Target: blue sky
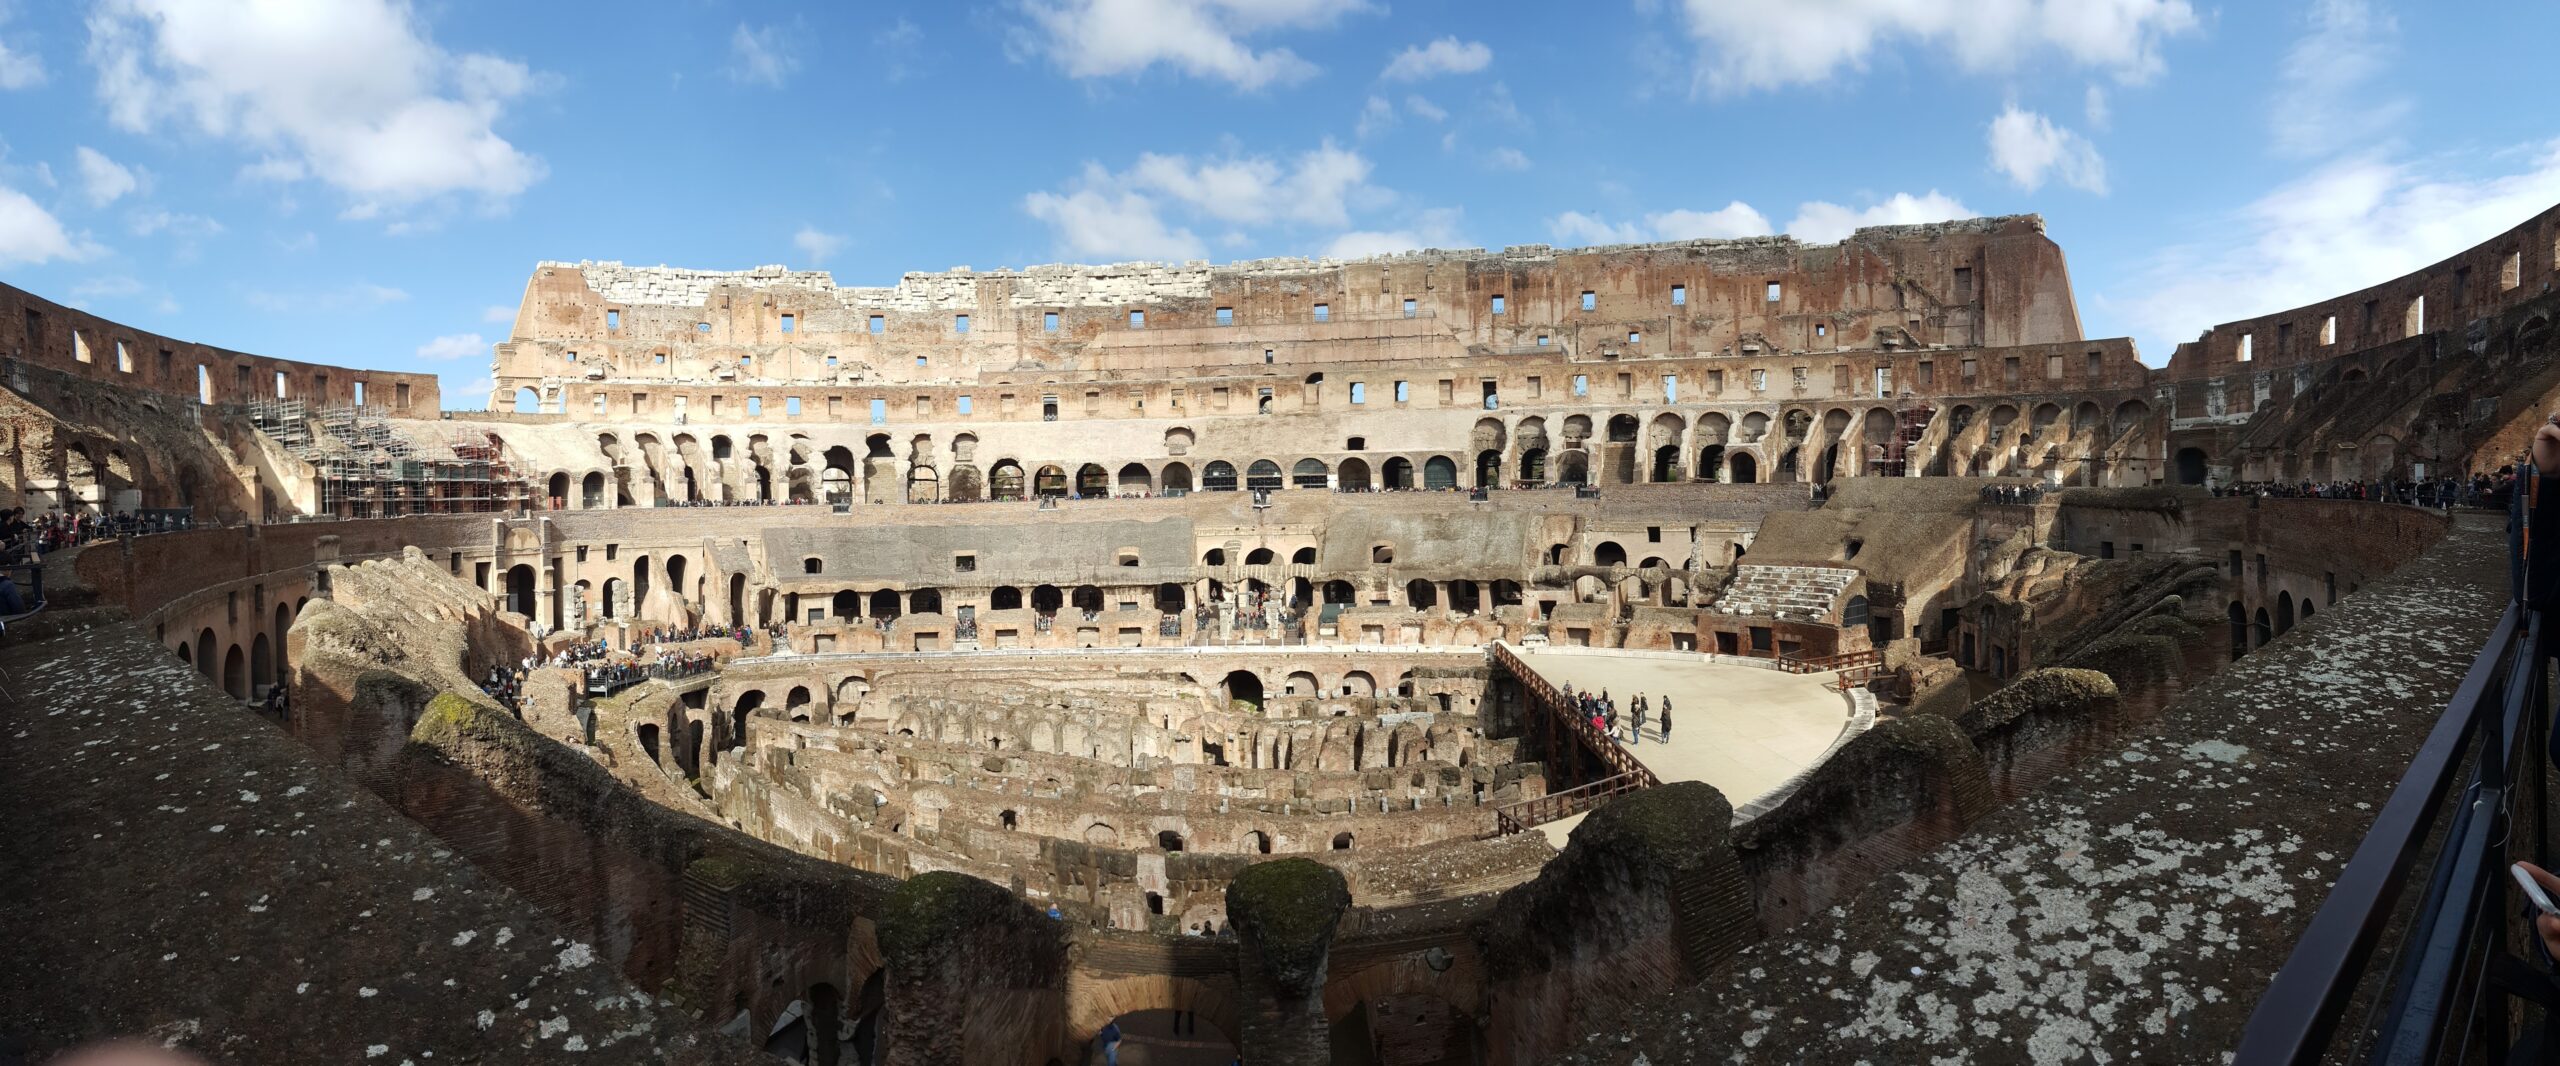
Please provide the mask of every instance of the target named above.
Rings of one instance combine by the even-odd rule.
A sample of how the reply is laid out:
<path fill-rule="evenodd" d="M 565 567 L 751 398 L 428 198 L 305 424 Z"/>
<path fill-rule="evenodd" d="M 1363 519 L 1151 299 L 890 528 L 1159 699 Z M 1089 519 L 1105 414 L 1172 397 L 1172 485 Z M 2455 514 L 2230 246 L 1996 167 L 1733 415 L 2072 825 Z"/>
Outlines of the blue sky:
<path fill-rule="evenodd" d="M 903 271 L 1143 258 L 1234 258 L 1789 232 L 1829 241 L 1857 224 L 2038 211 L 2069 256 L 2088 333 L 2133 336 L 2153 364 L 2206 325 L 2306 302 L 2396 275 L 2474 243 L 2560 200 L 2560 121 L 2541 43 L 2560 38 L 2560 4 L 2421 6 L 2407 0 L 1611 0 L 1582 4 L 1329 0 L 1004 0 L 804 5 L 687 0 L 640 4 L 241 0 L 0 0 L 0 280 L 157 332 L 272 355 L 442 374 L 449 407 L 480 404 L 489 356 L 536 260 L 593 258 L 723 269 L 774 263 L 830 269 L 845 284 L 889 284 Z"/>

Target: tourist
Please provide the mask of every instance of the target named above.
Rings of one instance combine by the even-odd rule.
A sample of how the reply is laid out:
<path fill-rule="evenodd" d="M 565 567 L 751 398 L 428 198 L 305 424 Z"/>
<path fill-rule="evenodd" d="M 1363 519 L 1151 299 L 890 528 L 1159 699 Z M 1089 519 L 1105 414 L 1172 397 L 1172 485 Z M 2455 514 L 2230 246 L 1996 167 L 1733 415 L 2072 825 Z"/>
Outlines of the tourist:
<path fill-rule="evenodd" d="M 1672 721 L 1670 700 L 1666 696 L 1659 712 L 1659 725 L 1662 741 L 1667 744 L 1671 738 Z"/>
<path fill-rule="evenodd" d="M 1106 1062 L 1112 1066 L 1117 1066 L 1118 1058 L 1118 1047 L 1122 1040 L 1121 1031 L 1115 1021 L 1106 1024 L 1097 1037 L 1106 1057 Z"/>
<path fill-rule="evenodd" d="M 1631 730 L 1632 744 L 1640 744 L 1647 718 L 1647 710 L 1643 697 L 1639 696 L 1634 701 L 1632 712 L 1632 721 L 1633 729 Z"/>

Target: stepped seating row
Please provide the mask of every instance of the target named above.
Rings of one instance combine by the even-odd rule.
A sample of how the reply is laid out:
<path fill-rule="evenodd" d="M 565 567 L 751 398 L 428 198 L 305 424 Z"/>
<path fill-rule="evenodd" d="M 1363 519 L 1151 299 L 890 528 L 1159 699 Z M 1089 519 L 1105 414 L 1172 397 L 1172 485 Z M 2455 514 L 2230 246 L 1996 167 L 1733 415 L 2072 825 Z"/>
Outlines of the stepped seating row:
<path fill-rule="evenodd" d="M 1792 621 L 1822 622 L 1833 621 L 1834 607 L 1844 589 L 1860 575 L 1851 569 L 1744 564 L 1738 567 L 1731 583 L 1710 609 L 1728 615 L 1764 615 Z"/>

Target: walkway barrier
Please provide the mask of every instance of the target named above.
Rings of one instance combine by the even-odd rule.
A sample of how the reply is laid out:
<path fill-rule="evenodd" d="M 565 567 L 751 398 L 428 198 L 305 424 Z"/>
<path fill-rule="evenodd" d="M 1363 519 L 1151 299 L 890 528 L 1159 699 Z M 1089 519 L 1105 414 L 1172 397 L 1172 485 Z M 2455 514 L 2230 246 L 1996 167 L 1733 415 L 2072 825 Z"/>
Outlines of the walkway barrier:
<path fill-rule="evenodd" d="M 2515 860 L 2550 866 L 2550 661 L 2545 612 L 2560 595 L 2560 501 L 2528 488 L 2509 503 L 2518 530 L 2510 603 L 2436 724 L 2251 1015 L 2234 1061 L 2251 1064 L 2346 1062 L 2405 1064 L 2549 1062 L 2560 1052 L 2560 988 L 2548 974 L 2526 914 L 2532 909 L 2508 871 Z"/>
<path fill-rule="evenodd" d="M 1496 809 L 1497 835 L 1507 835 L 1526 831 L 1537 826 L 1587 812 L 1609 798 L 1646 787 L 1653 783 L 1636 774 L 1620 774 L 1571 789 L 1515 802 Z"/>
<path fill-rule="evenodd" d="M 1602 778 L 1557 795 L 1571 797 L 1604 784 L 1610 788 L 1571 800 L 1580 807 L 1521 825 L 1515 817 L 1513 828 L 1498 828 L 1498 834 L 1516 832 L 1535 824 L 1587 810 L 1611 796 L 1659 784 L 1658 778 L 1614 737 L 1592 726 L 1573 702 L 1522 661 L 1507 645 L 1498 641 L 1488 647 L 1495 665 L 1518 680 L 1549 740 L 1547 750 L 1551 759 L 1557 756 L 1560 740 L 1569 736 L 1580 752 L 1588 752 L 1607 772 Z"/>

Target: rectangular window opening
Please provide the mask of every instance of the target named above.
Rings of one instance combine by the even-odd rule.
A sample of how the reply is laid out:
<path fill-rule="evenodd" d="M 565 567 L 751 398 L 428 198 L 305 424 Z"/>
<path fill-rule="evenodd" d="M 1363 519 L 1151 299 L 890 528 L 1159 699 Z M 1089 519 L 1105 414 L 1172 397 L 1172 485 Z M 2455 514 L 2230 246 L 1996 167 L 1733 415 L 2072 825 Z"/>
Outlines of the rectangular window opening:
<path fill-rule="evenodd" d="M 1490 297 L 1490 313 L 1494 315 L 1503 315 L 1506 311 L 1506 297 L 1497 294 Z"/>
<path fill-rule="evenodd" d="M 953 331 L 957 333 L 967 333 L 970 329 L 970 316 L 966 314 L 955 314 L 953 318 Z"/>
<path fill-rule="evenodd" d="M 1220 307 L 1215 309 L 1215 321 L 1218 326 L 1232 326 L 1234 322 L 1234 312 L 1232 307 Z"/>
<path fill-rule="evenodd" d="M 782 333 L 791 334 L 796 332 L 796 316 L 791 313 L 783 313 L 780 317 L 780 329 Z"/>
<path fill-rule="evenodd" d="M 1686 306 L 1686 290 L 1685 285 L 1675 285 L 1670 288 L 1671 305 L 1676 306 Z"/>
<path fill-rule="evenodd" d="M 1321 323 L 1330 321 L 1330 311 L 1329 304 L 1323 303 L 1316 303 L 1313 308 L 1314 321 Z"/>
<path fill-rule="evenodd" d="M 1405 298 L 1402 302 L 1403 317 L 1410 318 L 1416 317 L 1418 310 L 1417 300 L 1413 298 Z"/>
<path fill-rule="evenodd" d="M 608 330 L 619 330 L 621 323 L 621 311 L 617 309 L 607 309 L 606 314 L 606 323 Z"/>
<path fill-rule="evenodd" d="M 1596 310 L 1596 292 L 1589 290 L 1585 290 L 1580 293 L 1581 309 L 1585 311 L 1591 311 Z"/>
<path fill-rule="evenodd" d="M 887 416 L 887 404 L 885 399 L 875 398 L 868 401 L 869 424 L 878 425 L 885 424 Z"/>
<path fill-rule="evenodd" d="M 957 397 L 955 401 L 955 411 L 961 415 L 968 415 L 973 413 L 973 398 L 969 395 L 964 394 Z"/>
<path fill-rule="evenodd" d="M 1130 329 L 1144 329 L 1146 322 L 1146 312 L 1142 309 L 1134 309 L 1128 312 L 1128 323 Z"/>
<path fill-rule="evenodd" d="M 1393 398 L 1395 403 L 1402 404 L 1409 402 L 1409 381 L 1399 380 L 1393 383 Z"/>
<path fill-rule="evenodd" d="M 885 330 L 885 316 L 874 314 L 867 317 L 867 328 L 869 333 L 875 335 L 883 334 Z"/>
<path fill-rule="evenodd" d="M 1058 332 L 1060 322 L 1059 313 L 1054 311 L 1043 312 L 1042 319 L 1042 327 L 1044 332 Z"/>
<path fill-rule="evenodd" d="M 785 406 L 785 413 L 787 417 L 798 418 L 802 412 L 802 402 L 801 397 L 786 397 Z"/>
<path fill-rule="evenodd" d="M 1780 281 L 1773 280 L 1766 283 L 1766 301 L 1774 303 L 1782 300 L 1782 285 Z"/>
<path fill-rule="evenodd" d="M 1353 404 L 1365 404 L 1365 384 L 1360 382 L 1351 382 L 1348 390 L 1349 402 Z"/>

